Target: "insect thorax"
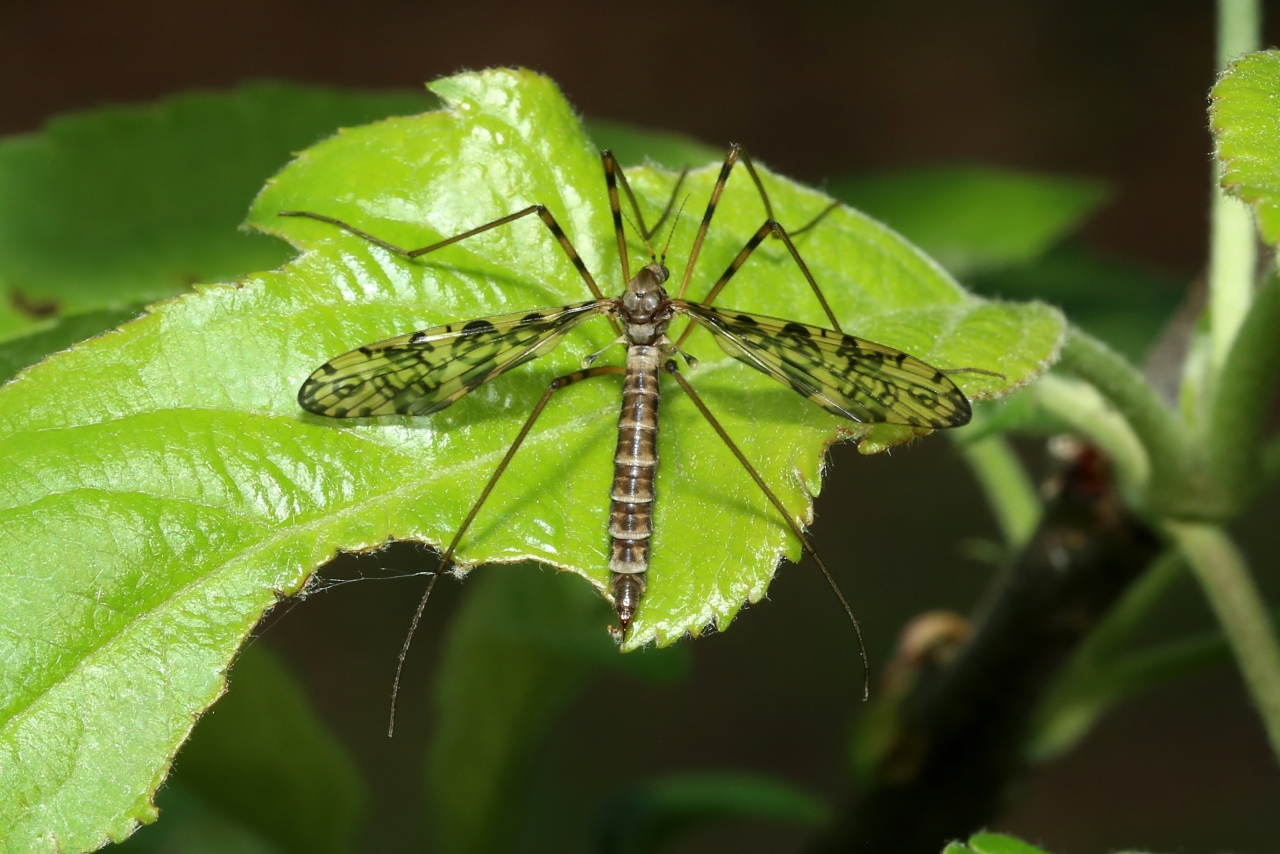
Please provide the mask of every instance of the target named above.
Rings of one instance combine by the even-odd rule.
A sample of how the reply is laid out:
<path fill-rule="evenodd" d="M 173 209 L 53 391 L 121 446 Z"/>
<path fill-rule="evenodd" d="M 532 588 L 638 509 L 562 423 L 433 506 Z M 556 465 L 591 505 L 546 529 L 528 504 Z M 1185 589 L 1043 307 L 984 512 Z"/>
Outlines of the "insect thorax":
<path fill-rule="evenodd" d="M 671 302 L 663 286 L 669 275 L 667 268 L 660 263 L 651 263 L 642 268 L 628 283 L 625 291 L 618 304 L 618 313 L 624 324 L 626 338 L 629 344 L 654 345 L 663 337 L 672 318 Z"/>

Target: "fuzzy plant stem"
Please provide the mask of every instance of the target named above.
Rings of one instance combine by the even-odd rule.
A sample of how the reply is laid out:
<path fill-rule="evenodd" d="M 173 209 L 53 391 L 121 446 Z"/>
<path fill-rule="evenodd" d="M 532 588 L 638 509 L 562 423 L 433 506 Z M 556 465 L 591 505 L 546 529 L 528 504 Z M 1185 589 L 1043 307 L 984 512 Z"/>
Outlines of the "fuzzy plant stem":
<path fill-rule="evenodd" d="M 1214 387 L 1236 335 L 1249 309 L 1256 266 L 1256 237 L 1251 215 L 1247 206 L 1226 194 L 1218 185 L 1219 164 L 1214 163 L 1211 215 L 1208 290 L 1211 348 L 1210 367 L 1211 377 L 1210 388 Z M 1217 62 L 1219 70 L 1224 69 L 1229 62 L 1260 47 L 1261 13 L 1258 0 L 1218 0 Z"/>
<path fill-rule="evenodd" d="M 959 451 L 972 470 L 995 516 L 1009 550 L 1015 552 L 1021 549 L 1033 535 L 1039 522 L 1042 508 L 1035 486 L 1009 443 L 999 436 L 988 436 L 974 441 L 958 440 L 957 445 Z"/>
<path fill-rule="evenodd" d="M 1275 754 L 1280 759 L 1280 647 L 1273 622 L 1255 585 L 1242 556 L 1226 533 L 1216 525 L 1187 522 L 1167 522 L 1164 529 L 1176 543 L 1201 584 L 1231 645 L 1248 688 L 1257 707 Z"/>
<path fill-rule="evenodd" d="M 1223 504 L 1221 518 L 1231 518 L 1247 506 L 1268 476 L 1270 449 L 1264 449 L 1264 433 L 1273 393 L 1280 375 L 1280 277 L 1273 274 L 1264 281 L 1253 302 L 1252 308 L 1238 331 L 1211 399 L 1210 412 L 1202 444 L 1207 450 L 1214 483 Z"/>
<path fill-rule="evenodd" d="M 1188 467 L 1185 433 L 1174 412 L 1167 406 L 1158 393 L 1129 362 L 1102 342 L 1072 326 L 1062 351 L 1060 369 L 1092 385 L 1126 421 L 1145 450 L 1149 466 L 1149 479 L 1140 498 L 1146 511 L 1155 515 L 1166 515 L 1180 496 L 1185 496 L 1186 475 Z"/>

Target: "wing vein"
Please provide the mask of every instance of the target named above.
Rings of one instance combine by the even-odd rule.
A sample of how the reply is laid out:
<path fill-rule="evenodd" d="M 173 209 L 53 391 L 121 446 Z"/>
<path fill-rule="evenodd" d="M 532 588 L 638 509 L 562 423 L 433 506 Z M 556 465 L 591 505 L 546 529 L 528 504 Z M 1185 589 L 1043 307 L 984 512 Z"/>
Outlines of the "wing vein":
<path fill-rule="evenodd" d="M 329 417 L 362 417 L 397 414 L 423 415 L 443 409 L 488 381 L 514 367 L 550 352 L 573 327 L 611 308 L 613 300 L 594 300 L 574 305 L 477 319 L 468 323 L 435 327 L 360 347 L 339 356 L 317 369 L 303 384 L 297 397 L 302 408 Z"/>

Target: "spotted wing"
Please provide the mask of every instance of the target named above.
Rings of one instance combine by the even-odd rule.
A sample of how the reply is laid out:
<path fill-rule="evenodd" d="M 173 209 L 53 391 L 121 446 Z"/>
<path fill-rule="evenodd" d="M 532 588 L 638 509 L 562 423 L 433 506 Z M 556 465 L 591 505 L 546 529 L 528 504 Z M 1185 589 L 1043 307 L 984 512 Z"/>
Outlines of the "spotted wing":
<path fill-rule="evenodd" d="M 437 327 L 359 347 L 328 362 L 313 373 L 300 388 L 297 400 L 304 410 L 331 417 L 363 417 L 395 414 L 424 415 L 444 408 L 486 382 L 512 368 L 551 351 L 569 330 L 607 309 L 609 300 L 595 300 L 565 307 L 491 317 Z"/>
<path fill-rule="evenodd" d="M 677 300 L 676 308 L 713 332 L 721 348 L 737 359 L 787 385 L 832 413 L 864 424 L 879 422 L 934 428 L 958 427 L 970 421 L 971 407 L 965 396 L 943 372 L 899 350 L 820 327 L 730 310 L 723 310 Z"/>

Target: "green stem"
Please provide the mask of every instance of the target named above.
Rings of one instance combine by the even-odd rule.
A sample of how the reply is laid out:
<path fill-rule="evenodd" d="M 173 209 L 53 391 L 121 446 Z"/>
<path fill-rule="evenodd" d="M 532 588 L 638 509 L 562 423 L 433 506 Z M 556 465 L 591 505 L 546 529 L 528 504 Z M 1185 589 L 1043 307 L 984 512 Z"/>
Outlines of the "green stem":
<path fill-rule="evenodd" d="M 1217 59 L 1219 71 L 1232 60 L 1242 55 L 1259 49 L 1262 19 L 1260 3 L 1256 0 L 1218 0 L 1218 17 Z"/>
<path fill-rule="evenodd" d="M 1165 522 L 1165 529 L 1177 544 L 1200 583 L 1227 637 L 1262 720 L 1274 752 L 1280 759 L 1280 649 L 1273 623 L 1242 556 L 1226 533 L 1219 526 L 1189 522 Z"/>
<path fill-rule="evenodd" d="M 1236 335 L 1249 309 L 1256 266 L 1256 239 L 1251 214 L 1247 206 L 1223 192 L 1218 185 L 1219 165 L 1215 163 L 1213 174 L 1214 191 L 1212 196 L 1208 282 L 1210 330 L 1211 341 L 1208 390 L 1212 393 Z M 1219 0 L 1217 54 L 1219 70 L 1225 68 L 1227 63 L 1241 55 L 1258 49 L 1260 43 L 1261 15 L 1258 0 Z"/>
<path fill-rule="evenodd" d="M 1227 195 L 1219 189 L 1214 195 L 1211 206 L 1209 282 L 1210 358 L 1210 391 L 1221 372 L 1236 333 L 1248 312 L 1256 263 L 1254 229 L 1250 211 L 1242 202 Z"/>
<path fill-rule="evenodd" d="M 1031 389 L 1038 405 L 1053 419 L 1063 425 L 1062 429 L 1071 431 L 1097 445 L 1114 465 L 1120 493 L 1135 499 L 1144 492 L 1149 476 L 1149 463 L 1146 451 L 1131 427 L 1094 387 L 1085 382 L 1052 373 L 1041 378 Z"/>
<path fill-rule="evenodd" d="M 1151 475 L 1142 492 L 1148 511 L 1159 513 L 1177 496 L 1196 498 L 1187 494 L 1187 452 L 1183 429 L 1174 413 L 1134 367 L 1103 343 L 1072 326 L 1061 354 L 1060 367 L 1093 386 L 1128 423 L 1146 451 Z"/>
<path fill-rule="evenodd" d="M 1009 444 L 1000 436 L 990 436 L 976 441 L 957 441 L 957 448 L 973 471 L 999 526 L 1010 551 L 1018 551 L 1031 539 L 1040 520 L 1042 508 L 1035 486 Z"/>
<path fill-rule="evenodd" d="M 1280 278 L 1272 274 L 1261 287 L 1228 355 L 1210 403 L 1210 414 L 1204 434 L 1215 483 L 1225 502 L 1223 515 L 1232 515 L 1244 507 L 1265 475 L 1262 442 L 1271 398 L 1280 374 Z"/>

